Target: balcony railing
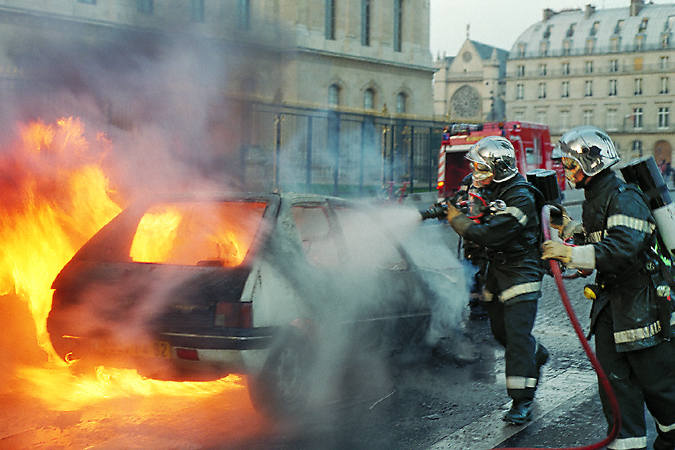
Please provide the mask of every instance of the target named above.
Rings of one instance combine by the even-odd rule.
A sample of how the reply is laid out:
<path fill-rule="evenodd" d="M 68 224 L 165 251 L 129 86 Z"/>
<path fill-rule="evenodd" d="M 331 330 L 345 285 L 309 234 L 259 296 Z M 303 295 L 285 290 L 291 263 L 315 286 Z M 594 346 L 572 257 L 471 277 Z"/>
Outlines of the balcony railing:
<path fill-rule="evenodd" d="M 644 64 L 636 68 L 635 64 L 624 64 L 617 68 L 617 70 L 612 71 L 607 67 L 595 67 L 592 73 L 587 72 L 583 67 L 571 68 L 565 73 L 561 67 L 555 67 L 555 63 L 550 65 L 547 69 L 546 75 L 542 75 L 538 67 L 531 70 L 526 70 L 524 74 L 517 69 L 512 71 L 507 72 L 507 79 L 547 78 L 556 77 L 583 77 L 606 76 L 615 76 L 635 74 L 656 74 L 654 73 L 672 74 L 675 69 L 675 63 L 669 63 L 667 64 Z"/>
<path fill-rule="evenodd" d="M 538 46 L 532 48 L 525 51 L 524 55 L 520 55 L 517 51 L 509 53 L 508 60 L 538 59 L 554 57 L 575 56 L 595 56 L 613 54 L 640 53 L 647 51 L 651 51 L 662 50 L 666 51 L 675 49 L 675 45 L 671 42 L 664 46 L 660 41 L 658 44 L 644 44 L 639 47 L 632 43 L 623 45 L 617 48 L 609 47 L 595 47 L 590 51 L 585 48 L 576 48 L 568 49 L 557 48 L 554 50 L 548 50 L 546 54 L 542 54 Z"/>

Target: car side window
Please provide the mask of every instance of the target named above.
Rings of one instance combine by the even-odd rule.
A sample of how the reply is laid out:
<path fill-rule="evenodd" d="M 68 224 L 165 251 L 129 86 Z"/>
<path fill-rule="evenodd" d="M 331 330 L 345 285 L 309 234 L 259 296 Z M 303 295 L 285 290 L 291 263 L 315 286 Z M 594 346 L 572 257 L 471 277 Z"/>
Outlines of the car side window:
<path fill-rule="evenodd" d="M 318 205 L 297 205 L 292 207 L 292 213 L 307 259 L 313 264 L 323 266 L 335 266 L 340 264 L 339 252 L 335 234 L 331 228 L 325 209 Z"/>
<path fill-rule="evenodd" d="M 407 270 L 407 265 L 406 261 L 392 240 L 383 230 L 382 226 L 363 210 L 344 206 L 334 206 L 334 210 L 343 233 L 346 246 L 347 257 L 350 264 L 357 266 L 393 270 Z"/>

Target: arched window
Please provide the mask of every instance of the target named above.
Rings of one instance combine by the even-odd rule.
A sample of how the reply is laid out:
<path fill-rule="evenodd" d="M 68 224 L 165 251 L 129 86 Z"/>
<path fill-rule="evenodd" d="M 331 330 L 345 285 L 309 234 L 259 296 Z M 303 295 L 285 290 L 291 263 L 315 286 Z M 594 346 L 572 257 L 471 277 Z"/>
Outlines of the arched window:
<path fill-rule="evenodd" d="M 333 84 L 329 87 L 328 94 L 328 104 L 331 106 L 338 106 L 340 103 L 340 88 L 337 84 Z"/>
<path fill-rule="evenodd" d="M 365 90 L 364 95 L 364 109 L 374 109 L 375 91 L 371 88 L 369 88 Z"/>
<path fill-rule="evenodd" d="M 401 92 L 397 94 L 396 108 L 396 112 L 399 113 L 406 113 L 407 107 L 407 96 L 405 93 Z"/>

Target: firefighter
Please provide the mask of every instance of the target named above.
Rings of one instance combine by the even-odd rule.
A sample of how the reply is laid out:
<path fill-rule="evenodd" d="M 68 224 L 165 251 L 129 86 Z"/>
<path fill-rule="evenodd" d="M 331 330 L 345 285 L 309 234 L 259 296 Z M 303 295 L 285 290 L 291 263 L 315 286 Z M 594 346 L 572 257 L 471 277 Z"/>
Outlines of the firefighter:
<path fill-rule="evenodd" d="M 513 424 L 523 424 L 531 419 L 532 405 L 541 367 L 548 359 L 548 352 L 531 334 L 537 310 L 537 301 L 541 294 L 541 282 L 544 271 L 540 260 L 539 217 L 534 194 L 531 187 L 517 171 L 514 148 L 507 139 L 497 136 L 490 136 L 482 139 L 471 147 L 466 156 L 472 163 L 474 183 L 486 189 L 489 211 L 480 223 L 476 223 L 452 205 L 448 205 L 448 220 L 452 228 L 466 240 L 485 248 L 487 257 L 487 270 L 485 280 L 484 299 L 488 312 L 492 334 L 505 349 L 507 394 L 513 399 L 510 410 L 504 415 L 504 420 Z"/>
<path fill-rule="evenodd" d="M 664 261 L 652 250 L 656 237 L 654 219 L 642 194 L 637 187 L 625 183 L 610 169 L 620 158 L 610 137 L 603 131 L 595 127 L 585 126 L 573 129 L 563 135 L 553 153 L 553 158 L 561 158 L 567 179 L 575 188 L 584 188 L 585 198 L 581 223 L 576 223 L 564 214 L 562 223 L 557 225 L 562 239 L 573 238 L 577 246 L 569 246 L 559 241 L 544 241 L 542 258 L 559 260 L 571 268 L 597 272 L 595 283 L 586 287 L 585 292 L 592 301 L 590 336 L 594 334 L 596 353 L 617 397 L 621 413 L 621 428 L 617 439 L 607 447 L 613 449 L 634 449 L 647 447 L 644 404 L 655 419 L 658 436 L 653 446 L 657 450 L 675 448 L 675 344 L 671 327 L 675 318 L 672 314 L 672 302 L 658 286 L 668 286 L 667 271 L 657 270 Z M 611 428 L 612 416 L 607 397 L 601 389 L 601 399 L 606 418 Z M 667 307 L 666 319 L 659 321 L 659 314 Z"/>

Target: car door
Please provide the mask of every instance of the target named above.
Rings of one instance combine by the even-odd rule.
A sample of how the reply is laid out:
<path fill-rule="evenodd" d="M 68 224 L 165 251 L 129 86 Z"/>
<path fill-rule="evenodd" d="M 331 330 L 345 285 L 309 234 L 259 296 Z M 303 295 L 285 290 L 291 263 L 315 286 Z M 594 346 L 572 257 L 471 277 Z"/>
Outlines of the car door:
<path fill-rule="evenodd" d="M 426 314 L 418 302 L 412 301 L 416 297 L 416 275 L 411 270 L 411 266 L 393 238 L 387 233 L 385 228 L 364 208 L 360 205 L 347 202 L 330 201 L 331 211 L 340 230 L 345 252 L 345 275 L 353 285 L 355 308 L 358 313 L 354 318 L 355 322 L 364 325 L 362 328 L 384 340 L 386 344 L 395 346 L 419 331 L 420 317 Z"/>

